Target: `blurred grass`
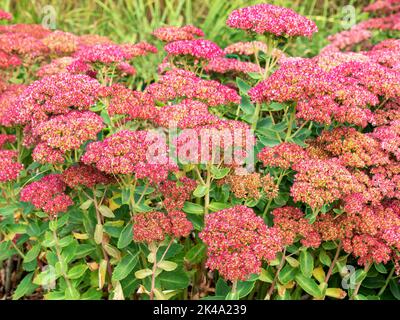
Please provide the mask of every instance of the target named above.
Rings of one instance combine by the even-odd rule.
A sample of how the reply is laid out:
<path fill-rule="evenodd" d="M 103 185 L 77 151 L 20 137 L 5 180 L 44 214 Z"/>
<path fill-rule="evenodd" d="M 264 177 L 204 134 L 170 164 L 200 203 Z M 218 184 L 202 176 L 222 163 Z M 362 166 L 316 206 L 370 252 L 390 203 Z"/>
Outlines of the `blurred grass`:
<path fill-rule="evenodd" d="M 14 14 L 14 22 L 21 23 L 41 23 L 44 15 L 43 8 L 47 5 L 53 6 L 56 13 L 56 28 L 77 34 L 94 33 L 107 36 L 118 42 L 133 42 L 145 40 L 154 43 L 158 42 L 152 37 L 151 32 L 158 27 L 165 25 L 174 25 L 193 24 L 203 29 L 208 39 L 216 41 L 219 45 L 224 46 L 236 41 L 245 41 L 249 39 L 246 33 L 239 30 L 233 30 L 226 27 L 226 18 L 233 9 L 267 1 L 255 0 L 104 0 L 70 0 L 66 1 L 56 0 L 0 0 L 0 7 Z M 271 0 L 269 3 L 292 8 L 298 12 L 309 17 L 317 23 L 320 31 L 311 39 L 297 39 L 288 50 L 291 55 L 316 55 L 321 48 L 327 44 L 326 39 L 327 35 L 342 31 L 341 22 L 343 18 L 342 8 L 346 5 L 355 5 L 357 14 L 357 20 L 362 19 L 361 8 L 372 1 L 364 0 Z M 146 74 L 151 74 L 156 63 L 161 61 L 162 53 L 145 61 L 141 61 L 142 65 L 136 67 Z"/>

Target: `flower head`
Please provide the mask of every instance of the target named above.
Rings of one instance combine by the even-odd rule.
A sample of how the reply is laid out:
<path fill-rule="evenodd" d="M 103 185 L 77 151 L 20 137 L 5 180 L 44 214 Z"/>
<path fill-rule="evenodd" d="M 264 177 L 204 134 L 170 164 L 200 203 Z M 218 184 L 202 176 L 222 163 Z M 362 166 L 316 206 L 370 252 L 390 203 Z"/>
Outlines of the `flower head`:
<path fill-rule="evenodd" d="M 246 280 L 252 274 L 259 274 L 261 265 L 263 259 L 273 260 L 277 252 L 282 251 L 280 235 L 273 229 L 268 229 L 264 222 L 260 217 L 256 216 L 252 209 L 240 205 L 234 207 L 209 214 L 205 218 L 205 226 L 203 230 L 199 235 L 208 248 L 208 255 L 207 266 L 212 270 L 218 270 L 222 277 L 231 281 L 238 280 Z"/>
<path fill-rule="evenodd" d="M 305 36 L 310 37 L 314 33 L 318 31 L 317 27 L 314 22 L 298 14 L 291 9 L 268 4 L 258 4 L 253 6 L 238 9 L 233 11 L 229 16 L 227 21 L 227 25 L 232 28 L 237 28 L 252 31 L 259 34 L 269 33 L 278 36 Z"/>
<path fill-rule="evenodd" d="M 73 203 L 70 197 L 64 193 L 66 188 L 66 184 L 62 180 L 60 175 L 56 174 L 51 174 L 44 177 L 40 180 L 29 184 L 22 189 L 20 195 L 20 200 L 26 202 L 30 202 L 38 209 L 40 209 L 47 213 L 51 215 L 55 215 L 61 212 L 66 212 Z"/>
<path fill-rule="evenodd" d="M 209 60 L 213 58 L 220 57 L 225 55 L 222 49 L 218 45 L 211 41 L 202 39 L 196 39 L 194 40 L 181 40 L 172 42 L 167 44 L 164 48 L 168 55 L 173 56 L 184 55 L 188 55 L 198 59 L 202 59 Z"/>
<path fill-rule="evenodd" d="M 154 36 L 160 40 L 167 42 L 177 41 L 184 40 L 194 40 L 196 36 L 199 37 L 203 37 L 204 33 L 202 30 L 191 25 L 187 25 L 182 27 L 170 26 L 163 27 L 156 29 L 153 33 Z"/>

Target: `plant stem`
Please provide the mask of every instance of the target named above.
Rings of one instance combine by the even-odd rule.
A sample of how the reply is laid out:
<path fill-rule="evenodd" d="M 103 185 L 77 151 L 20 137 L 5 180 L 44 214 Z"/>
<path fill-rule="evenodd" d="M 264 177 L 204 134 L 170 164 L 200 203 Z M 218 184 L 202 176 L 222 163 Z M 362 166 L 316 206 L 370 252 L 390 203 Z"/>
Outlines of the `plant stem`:
<path fill-rule="evenodd" d="M 270 300 L 271 297 L 275 288 L 276 283 L 278 279 L 279 274 L 284 265 L 285 262 L 285 258 L 286 248 L 285 248 L 282 254 L 282 257 L 279 265 L 277 270 L 273 281 L 270 288 L 269 289 L 266 295 L 264 300 Z"/>
<path fill-rule="evenodd" d="M 358 294 L 360 287 L 361 289 L 361 285 L 363 281 L 362 279 L 357 285 L 350 299 L 352 300 L 356 299 L 355 298 Z M 373 263 L 367 263 L 369 264 L 365 265 L 364 270 L 365 273 L 368 273 L 369 270 L 372 264 Z"/>
<path fill-rule="evenodd" d="M 385 284 L 380 290 L 378 294 L 378 296 L 381 296 L 383 294 L 387 287 L 389 283 L 392 278 L 395 271 L 395 267 L 393 267 L 386 280 Z"/>
<path fill-rule="evenodd" d="M 327 274 L 324 281 L 326 285 L 328 282 L 332 274 L 333 270 L 335 266 L 340 253 L 342 247 L 342 243 L 340 242 L 338 246 L 333 260 L 331 264 Z"/>
<path fill-rule="evenodd" d="M 204 195 L 205 201 L 205 206 L 204 213 L 207 214 L 208 214 L 209 210 L 208 208 L 210 203 L 210 195 L 211 179 L 211 175 L 210 166 L 208 163 L 207 167 L 207 171 L 206 184 L 205 184 L 207 188 L 205 196 Z"/>

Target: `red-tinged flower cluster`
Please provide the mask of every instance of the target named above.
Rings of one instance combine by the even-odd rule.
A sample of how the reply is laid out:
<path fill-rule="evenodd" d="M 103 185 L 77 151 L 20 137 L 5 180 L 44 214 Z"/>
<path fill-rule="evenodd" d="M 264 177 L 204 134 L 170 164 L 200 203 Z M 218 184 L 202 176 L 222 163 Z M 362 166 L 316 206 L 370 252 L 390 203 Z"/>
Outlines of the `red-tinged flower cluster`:
<path fill-rule="evenodd" d="M 80 47 L 78 51 L 74 55 L 74 57 L 81 60 L 85 62 L 94 63 L 110 64 L 115 63 L 121 62 L 131 58 L 131 55 L 124 51 L 119 45 L 111 44 L 98 44 L 91 46 L 84 46 Z"/>
<path fill-rule="evenodd" d="M 378 0 L 363 8 L 363 11 L 367 12 L 376 13 L 385 13 L 383 14 L 392 13 L 398 11 L 400 11 L 400 1 L 398 0 Z"/>
<path fill-rule="evenodd" d="M 35 142 L 31 144 L 36 144 L 36 145 L 32 153 L 32 157 L 34 161 L 39 163 L 42 164 L 52 164 L 54 165 L 59 164 L 63 164 L 65 160 L 64 158 L 65 154 L 61 151 L 57 149 L 50 147 L 47 143 L 39 142 L 37 145 L 35 140 Z"/>
<path fill-rule="evenodd" d="M 16 67 L 20 66 L 22 63 L 22 62 L 18 56 L 11 54 L 5 53 L 7 52 L 0 51 L 0 69 L 4 69 L 2 70 L 9 69 L 13 69 Z"/>
<path fill-rule="evenodd" d="M 17 179 L 20 173 L 23 169 L 23 165 L 17 161 L 18 156 L 17 152 L 9 150 L 0 150 L 0 183 L 3 183 L 15 180 Z"/>
<path fill-rule="evenodd" d="M 82 164 L 78 164 L 70 167 L 63 172 L 61 177 L 64 182 L 69 187 L 74 189 L 80 187 L 92 188 L 99 184 L 106 185 L 112 182 L 112 178 L 106 175 L 102 172 L 91 166 L 86 165 Z"/>
<path fill-rule="evenodd" d="M 36 39 L 41 39 L 45 37 L 51 33 L 52 31 L 44 27 L 40 24 L 14 24 L 10 25 L 4 25 L 0 26 L 0 33 L 11 34 L 23 34 L 27 35 Z"/>
<path fill-rule="evenodd" d="M 193 40 L 181 40 L 168 43 L 164 48 L 168 55 L 173 56 L 190 56 L 199 59 L 209 60 L 213 58 L 221 57 L 225 55 L 223 51 L 218 45 L 211 41 L 203 39 L 197 39 Z"/>
<path fill-rule="evenodd" d="M 388 125 L 375 128 L 371 136 L 378 140 L 382 149 L 394 155 L 399 162 L 400 158 L 400 120 L 395 120 Z"/>
<path fill-rule="evenodd" d="M 318 29 L 315 23 L 305 17 L 300 15 L 291 9 L 267 4 L 259 4 L 252 6 L 238 9 L 231 12 L 226 23 L 229 27 L 252 31 L 259 34 L 272 34 L 276 36 L 288 36 L 292 37 L 297 36 L 302 36 L 311 37 Z"/>
<path fill-rule="evenodd" d="M 200 29 L 192 25 L 186 25 L 182 27 L 170 26 L 163 27 L 156 29 L 153 33 L 153 35 L 160 40 L 165 42 L 169 42 L 185 40 L 193 40 L 197 37 L 204 37 L 204 32 Z"/>
<path fill-rule="evenodd" d="M 332 52 L 321 52 L 318 56 L 314 57 L 314 59 L 320 68 L 327 72 L 344 63 L 349 62 L 355 61 L 362 62 L 367 62 L 371 60 L 367 54 L 352 52 L 347 52 L 336 51 Z"/>
<path fill-rule="evenodd" d="M 41 141 L 47 143 L 48 146 L 61 150 L 63 152 L 79 149 L 83 143 L 89 140 L 96 140 L 97 135 L 104 127 L 102 118 L 95 113 L 90 111 L 77 111 L 75 110 L 68 113 L 51 117 L 49 120 L 41 122 L 35 127 L 33 131 L 35 135 L 40 137 Z"/>
<path fill-rule="evenodd" d="M 78 49 L 79 43 L 79 37 L 71 33 L 56 30 L 42 39 L 41 38 L 41 42 L 49 48 L 51 54 L 60 55 L 60 56 L 65 55 L 69 55 L 73 53 Z"/>
<path fill-rule="evenodd" d="M 145 91 L 146 92 L 153 96 L 156 101 L 165 102 L 179 98 L 185 98 L 203 101 L 210 106 L 214 106 L 225 105 L 233 103 L 240 103 L 240 97 L 236 91 L 216 81 L 210 80 L 204 80 L 198 77 L 193 73 L 189 71 L 180 69 L 173 69 L 162 75 L 158 81 L 148 86 Z"/>
<path fill-rule="evenodd" d="M 287 143 L 285 142 L 273 147 L 265 147 L 258 155 L 258 159 L 263 162 L 264 166 L 274 167 L 278 167 L 284 169 L 289 169 L 292 165 L 296 164 L 300 161 L 308 158 L 308 154 L 306 150 L 300 146 L 296 144 L 292 143 Z"/>
<path fill-rule="evenodd" d="M 9 21 L 13 19 L 11 18 L 13 18 L 11 14 L 5 11 L 1 10 L 0 11 L 0 20 L 7 20 Z"/>
<path fill-rule="evenodd" d="M 227 54 L 236 54 L 249 56 L 257 54 L 260 52 L 268 53 L 268 46 L 264 43 L 260 41 L 251 41 L 249 42 L 237 42 L 230 45 L 225 48 L 224 51 Z"/>
<path fill-rule="evenodd" d="M 367 56 L 373 61 L 377 63 L 381 64 L 387 67 L 392 68 L 398 64 L 400 56 L 399 49 L 400 51 L 400 41 L 397 39 L 388 39 L 379 43 L 373 47 L 368 51 L 363 53 Z"/>
<path fill-rule="evenodd" d="M 384 104 L 383 108 L 374 111 L 374 120 L 373 124 L 376 126 L 381 126 L 390 124 L 391 122 L 396 120 L 400 120 L 400 104 L 393 101 L 390 101 L 385 104 Z"/>
<path fill-rule="evenodd" d="M 279 229 L 282 237 L 282 242 L 284 246 L 288 246 L 292 244 L 297 241 L 297 238 L 301 238 L 300 239 L 301 244 L 307 247 L 312 247 L 316 248 L 320 246 L 321 242 L 321 236 L 317 231 L 314 225 L 309 222 L 309 220 L 304 217 L 304 213 L 298 208 L 287 206 L 275 209 L 272 211 L 274 226 Z"/>
<path fill-rule="evenodd" d="M 156 47 L 144 41 L 134 44 L 122 44 L 120 45 L 123 50 L 130 58 L 130 59 L 141 56 L 145 56 L 152 53 L 157 53 L 158 51 Z"/>
<path fill-rule="evenodd" d="M 100 90 L 99 95 L 100 97 L 108 99 L 107 103 L 107 111 L 110 116 L 119 115 L 127 115 L 129 120 L 136 119 L 156 119 L 158 113 L 151 95 L 143 92 L 130 90 L 121 84 L 115 84 L 110 87 L 105 87 Z"/>
<path fill-rule="evenodd" d="M 183 129 L 186 128 L 192 128 L 203 125 L 211 124 L 221 119 L 211 114 L 208 110 L 208 105 L 200 101 L 185 99 L 178 104 L 172 105 L 168 105 L 158 109 L 155 117 L 153 117 L 153 122 L 160 126 L 167 128 L 171 127 L 175 127 Z"/>
<path fill-rule="evenodd" d="M 230 58 L 218 57 L 219 58 L 214 58 L 210 60 L 204 69 L 207 72 L 222 73 L 220 74 L 231 73 L 236 74 L 241 73 L 258 72 L 262 71 L 259 66 L 253 63 L 249 62 L 245 62 Z"/>
<path fill-rule="evenodd" d="M 337 157 L 341 160 L 343 164 L 350 167 L 363 168 L 367 166 L 375 166 L 384 165 L 389 163 L 389 157 L 380 147 L 379 142 L 373 138 L 368 134 L 364 134 L 353 128 L 344 127 L 340 128 L 337 128 L 331 131 L 323 131 L 316 141 L 321 149 L 330 153 L 332 157 Z"/>
<path fill-rule="evenodd" d="M 337 122 L 354 124 L 365 127 L 369 122 L 373 122 L 373 114 L 369 108 L 379 103 L 378 95 L 387 98 L 396 98 L 399 94 L 398 72 L 372 62 L 358 62 L 354 61 L 341 64 L 327 72 L 318 66 L 314 60 L 302 59 L 286 62 L 266 80 L 249 90 L 249 94 L 254 102 L 266 102 L 275 101 L 279 102 L 292 101 L 298 102 L 297 108 L 299 112 L 298 117 L 306 120 L 319 121 L 329 124 L 332 116 Z"/>
<path fill-rule="evenodd" d="M 300 201 L 308 204 L 311 208 L 316 209 L 322 208 L 325 204 L 329 204 L 350 194 L 362 191 L 362 188 L 355 177 L 342 165 L 341 161 L 333 158 L 328 160 L 311 159 L 298 162 L 292 168 L 296 171 L 295 180 L 290 191 L 294 201 Z"/>
<path fill-rule="evenodd" d="M 253 210 L 244 206 L 235 206 L 235 207 L 208 214 L 205 218 L 205 226 L 199 236 L 208 247 L 208 259 L 206 265 L 212 270 L 218 270 L 219 274 L 224 278 L 231 281 L 240 280 L 247 280 L 251 274 L 259 274 L 262 262 L 262 260 L 273 260 L 278 252 L 282 250 L 282 240 L 279 233 L 276 229 L 269 229 L 261 218 L 255 215 Z"/>
<path fill-rule="evenodd" d="M 242 199 L 260 199 L 261 195 L 260 191 L 262 186 L 262 182 L 260 173 L 247 173 L 241 174 L 240 171 L 238 175 L 235 171 L 235 173 L 228 175 L 222 182 L 227 184 L 230 186 L 231 190 L 236 197 Z"/>
<path fill-rule="evenodd" d="M 49 51 L 48 47 L 39 40 L 25 33 L 5 33 L 0 35 L 0 50 L 8 54 L 14 54 L 18 56 L 27 63 L 34 59 L 43 57 L 47 55 Z"/>
<path fill-rule="evenodd" d="M 219 120 L 211 124 L 198 126 L 191 129 L 183 130 L 173 141 L 179 161 L 188 164 L 203 164 L 210 163 L 218 165 L 223 159 L 224 165 L 233 167 L 242 166 L 255 144 L 255 138 L 250 126 L 243 122 L 232 120 Z"/>
<path fill-rule="evenodd" d="M 397 31 L 400 30 L 400 13 L 395 13 L 388 16 L 376 18 L 371 18 L 371 19 L 360 22 L 357 26 L 360 28 L 366 29 L 387 30 L 393 30 Z"/>
<path fill-rule="evenodd" d="M 186 218 L 186 214 L 180 211 L 172 211 L 167 214 L 160 212 L 155 212 L 139 213 L 134 216 L 133 235 L 134 241 L 147 243 L 160 242 L 164 240 L 166 236 L 177 238 L 186 237 L 189 235 L 193 227 L 190 221 Z"/>
<path fill-rule="evenodd" d="M 13 143 L 17 140 L 16 139 L 15 135 L 4 134 L 0 134 L 0 148 L 1 148 L 7 143 Z"/>
<path fill-rule="evenodd" d="M 69 196 L 64 193 L 66 189 L 66 184 L 62 180 L 60 174 L 50 174 L 35 182 L 31 183 L 23 188 L 21 191 L 20 196 L 21 201 L 32 203 L 37 209 L 41 209 L 46 213 L 53 216 L 67 211 L 69 206 L 73 205 L 73 202 Z"/>
<path fill-rule="evenodd" d="M 372 33 L 370 31 L 360 28 L 357 26 L 349 30 L 346 30 L 336 34 L 332 35 L 327 38 L 330 43 L 329 47 L 333 49 L 334 48 L 340 50 L 347 50 L 351 49 L 355 45 L 363 43 L 372 37 Z M 323 50 L 327 50 L 326 48 Z"/>
<path fill-rule="evenodd" d="M 156 183 L 167 179 L 168 171 L 175 171 L 176 167 L 168 157 L 168 149 L 164 139 L 155 133 L 148 131 L 136 131 L 122 130 L 108 137 L 104 140 L 91 143 L 86 147 L 86 152 L 82 158 L 82 162 L 86 164 L 95 164 L 99 170 L 109 174 L 136 174 L 141 178 L 145 177 Z"/>
<path fill-rule="evenodd" d="M 17 102 L 17 117 L 16 122 L 23 124 L 32 123 L 34 126 L 38 122 L 47 120 L 50 115 L 67 114 L 71 109 L 86 110 L 96 103 L 100 86 L 97 80 L 85 75 L 76 75 L 68 73 L 61 73 L 55 75 L 43 78 L 32 83 L 20 96 Z"/>
<path fill-rule="evenodd" d="M 163 203 L 164 207 L 168 212 L 172 211 L 181 210 L 184 206 L 185 202 L 190 199 L 192 192 L 196 189 L 197 185 L 196 181 L 186 177 L 181 177 L 178 181 L 166 180 L 159 184 L 158 188 L 164 198 Z"/>

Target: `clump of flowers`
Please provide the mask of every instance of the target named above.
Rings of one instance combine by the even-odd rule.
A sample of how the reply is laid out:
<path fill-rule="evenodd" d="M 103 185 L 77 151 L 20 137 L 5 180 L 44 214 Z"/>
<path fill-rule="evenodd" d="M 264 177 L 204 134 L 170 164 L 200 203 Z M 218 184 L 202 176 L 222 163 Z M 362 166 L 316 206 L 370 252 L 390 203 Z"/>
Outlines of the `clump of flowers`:
<path fill-rule="evenodd" d="M 268 4 L 260 4 L 252 6 L 238 9 L 231 12 L 226 23 L 229 27 L 252 31 L 259 34 L 272 34 L 276 36 L 302 36 L 311 37 L 313 33 L 318 31 L 317 27 L 314 22 L 290 9 Z"/>
<path fill-rule="evenodd" d="M 300 201 L 306 203 L 311 207 L 315 209 L 321 208 L 324 204 L 328 204 L 344 197 L 349 194 L 362 191 L 361 187 L 355 177 L 343 166 L 339 160 L 335 159 L 324 160 L 314 159 L 300 161 L 291 167 L 296 171 L 295 180 L 290 191 L 294 201 Z"/>
<path fill-rule="evenodd" d="M 49 48 L 51 54 L 60 55 L 69 55 L 73 53 L 78 49 L 79 41 L 79 37 L 71 33 L 59 31 L 57 30 L 40 40 Z"/>
<path fill-rule="evenodd" d="M 97 98 L 100 85 L 96 80 L 86 75 L 76 75 L 68 73 L 62 73 L 51 76 L 42 78 L 29 85 L 25 91 L 20 95 L 16 104 L 17 112 L 17 123 L 25 124 L 30 123 L 35 124 L 38 122 L 47 120 L 50 115 L 67 114 L 71 109 L 88 110 L 91 106 L 95 104 Z"/>
<path fill-rule="evenodd" d="M 221 74 L 230 73 L 236 74 L 241 73 L 260 72 L 260 68 L 256 64 L 249 62 L 245 62 L 229 58 L 219 57 L 211 59 L 205 67 L 204 70 L 208 72 L 221 73 Z"/>
<path fill-rule="evenodd" d="M 107 111 L 110 116 L 119 115 L 126 115 L 129 120 L 136 119 L 152 119 L 157 118 L 158 113 L 151 95 L 138 91 L 134 91 L 127 88 L 121 84 L 115 84 L 110 87 L 106 87 L 102 88 L 99 95 L 103 98 L 107 98 Z"/>
<path fill-rule="evenodd" d="M 66 212 L 69 206 L 73 205 L 73 201 L 68 195 L 64 193 L 66 189 L 66 184 L 62 180 L 60 174 L 50 174 L 35 182 L 29 184 L 22 189 L 20 195 L 21 201 L 32 203 L 35 207 L 52 216 L 56 215 L 59 213 Z"/>
<path fill-rule="evenodd" d="M 33 160 L 41 164 L 60 164 L 64 163 L 65 159 L 64 158 L 65 154 L 59 150 L 51 147 L 46 143 L 41 142 L 36 145 L 32 153 L 32 156 Z"/>
<path fill-rule="evenodd" d="M 308 158 L 307 151 L 299 145 L 292 143 L 282 143 L 274 147 L 266 147 L 258 154 L 258 158 L 263 162 L 264 166 L 277 167 L 283 169 L 289 169 L 293 165 L 300 161 Z"/>
<path fill-rule="evenodd" d="M 146 131 L 136 131 L 122 130 L 108 137 L 104 140 L 90 143 L 86 148 L 86 152 L 81 159 L 83 163 L 88 165 L 93 164 L 100 170 L 108 174 L 137 174 L 139 179 L 146 177 L 157 183 L 167 179 L 169 172 L 177 169 L 175 164 L 168 158 L 168 149 L 164 140 L 156 134 Z"/>
<path fill-rule="evenodd" d="M 224 52 L 218 45 L 211 41 L 202 39 L 196 39 L 194 40 L 181 40 L 172 42 L 167 44 L 164 48 L 169 56 L 185 56 L 187 55 L 199 59 L 209 60 L 213 58 L 220 57 L 224 56 Z"/>
<path fill-rule="evenodd" d="M 164 106 L 157 110 L 157 112 L 152 112 L 157 116 L 154 116 L 153 121 L 160 126 L 166 127 L 175 126 L 182 129 L 187 128 L 192 128 L 203 125 L 211 124 L 221 119 L 216 116 L 212 115 L 208 110 L 208 105 L 200 101 L 186 99 L 177 104 Z"/>
<path fill-rule="evenodd" d="M 145 91 L 154 97 L 154 99 L 161 102 L 165 102 L 179 98 L 185 98 L 199 100 L 204 102 L 211 106 L 215 106 L 241 102 L 240 101 L 240 97 L 236 91 L 216 81 L 210 80 L 204 80 L 198 77 L 192 72 L 180 69 L 173 69 L 162 75 L 158 81 L 148 86 Z"/>
<path fill-rule="evenodd" d="M 102 172 L 91 166 L 86 165 L 82 164 L 78 164 L 70 167 L 65 170 L 62 174 L 62 180 L 71 188 L 76 188 L 81 187 L 92 188 L 97 185 L 101 184 L 105 185 L 110 183 L 112 181 L 111 177 L 107 176 Z"/>
<path fill-rule="evenodd" d="M 164 198 L 163 203 L 164 206 L 168 212 L 172 211 L 181 210 L 184 206 L 185 202 L 190 199 L 192 193 L 197 186 L 197 182 L 194 180 L 187 177 L 183 177 L 176 181 L 169 180 L 161 182 L 158 187 L 160 191 Z"/>
<path fill-rule="evenodd" d="M 163 27 L 156 29 L 153 33 L 153 35 L 160 40 L 166 42 L 178 41 L 183 40 L 193 40 L 197 37 L 204 37 L 204 32 L 200 29 L 192 25 L 186 25 L 182 27 L 170 26 Z"/>
<path fill-rule="evenodd" d="M 18 155 L 18 153 L 14 151 L 8 150 L 0 150 L 0 183 L 3 183 L 12 181 L 17 179 L 20 173 L 23 169 L 23 164 L 22 164 L 17 161 Z"/>
<path fill-rule="evenodd" d="M 251 274 L 259 274 L 261 266 L 262 260 L 273 260 L 277 252 L 282 251 L 281 242 L 281 236 L 273 229 L 269 229 L 261 218 L 255 215 L 252 209 L 242 206 L 235 206 L 235 207 L 208 214 L 205 218 L 205 226 L 203 230 L 199 235 L 207 246 L 208 250 L 208 259 L 206 265 L 212 270 L 218 270 L 219 274 L 226 279 L 233 281 L 240 280 L 247 280 Z"/>
<path fill-rule="evenodd" d="M 133 235 L 135 242 L 144 242 L 149 244 L 155 242 L 160 242 L 164 240 L 167 235 L 176 238 L 187 237 L 193 228 L 192 224 L 186 217 L 185 213 L 178 211 L 172 211 L 167 214 L 161 212 L 157 212 L 139 213 L 134 216 Z"/>
<path fill-rule="evenodd" d="M 304 246 L 317 248 L 321 243 L 321 239 L 320 235 L 316 229 L 314 225 L 310 224 L 309 220 L 304 217 L 304 213 L 298 208 L 289 206 L 278 208 L 272 211 L 274 226 L 278 228 L 282 237 L 282 242 L 285 247 L 291 245 L 300 237 L 300 241 Z"/>
<path fill-rule="evenodd" d="M 231 190 L 237 198 L 246 199 L 259 199 L 261 195 L 260 191 L 262 184 L 261 177 L 259 173 L 252 173 L 248 174 L 231 174 L 225 178 L 225 182 L 230 186 Z"/>
<path fill-rule="evenodd" d="M 12 20 L 12 15 L 8 12 L 1 10 L 0 11 L 0 20 Z"/>
<path fill-rule="evenodd" d="M 260 52 L 264 52 L 264 53 L 268 52 L 268 47 L 264 42 L 258 41 L 252 41 L 248 42 L 237 42 L 230 45 L 225 48 L 224 51 L 227 54 L 236 54 L 249 56 L 257 54 Z"/>
<path fill-rule="evenodd" d="M 95 113 L 90 111 L 78 111 L 74 110 L 64 115 L 53 116 L 49 120 L 39 123 L 34 129 L 34 134 L 40 137 L 41 141 L 46 142 L 50 147 L 59 149 L 63 152 L 79 149 L 83 143 L 89 140 L 95 140 L 98 134 L 103 128 L 103 119 Z"/>

